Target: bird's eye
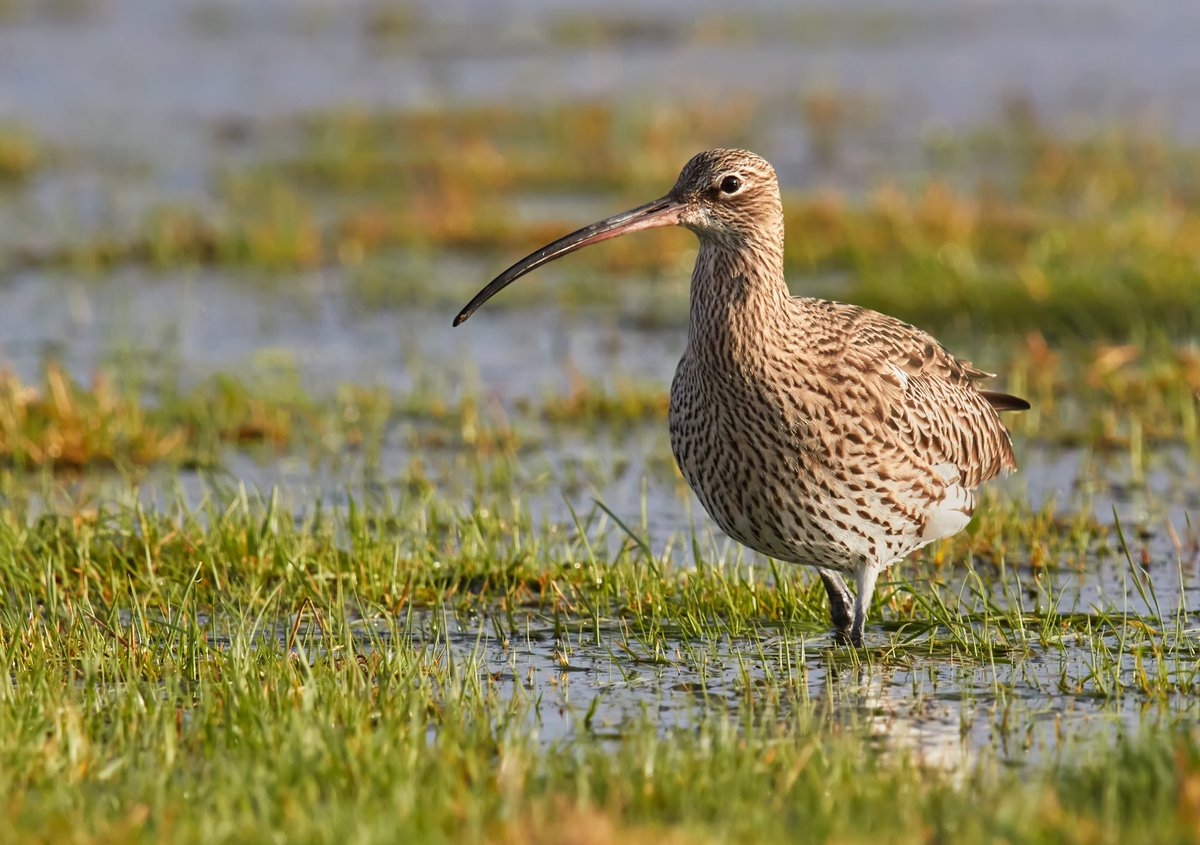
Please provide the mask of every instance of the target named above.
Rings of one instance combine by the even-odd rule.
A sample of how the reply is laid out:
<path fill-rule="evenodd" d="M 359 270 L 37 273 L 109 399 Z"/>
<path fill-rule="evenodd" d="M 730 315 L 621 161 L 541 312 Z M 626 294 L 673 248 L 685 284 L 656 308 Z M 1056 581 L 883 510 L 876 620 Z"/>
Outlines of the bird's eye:
<path fill-rule="evenodd" d="M 719 186 L 722 193 L 729 195 L 737 193 L 742 188 L 742 182 L 736 175 L 728 175 L 723 178 Z"/>

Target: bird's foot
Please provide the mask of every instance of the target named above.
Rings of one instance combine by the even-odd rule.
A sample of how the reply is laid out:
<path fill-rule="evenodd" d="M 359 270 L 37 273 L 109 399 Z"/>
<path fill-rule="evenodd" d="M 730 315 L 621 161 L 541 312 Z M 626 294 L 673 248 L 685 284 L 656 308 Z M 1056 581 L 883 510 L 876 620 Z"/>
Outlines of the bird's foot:
<path fill-rule="evenodd" d="M 834 641 L 837 645 L 849 646 L 860 649 L 863 645 L 863 636 L 861 631 L 856 633 L 850 625 L 845 627 L 838 627 L 833 631 Z"/>
<path fill-rule="evenodd" d="M 861 602 L 856 600 L 853 610 L 843 624 L 838 624 L 835 618 L 835 641 L 840 645 L 848 645 L 855 648 L 861 648 L 864 642 L 865 622 L 865 611 Z"/>

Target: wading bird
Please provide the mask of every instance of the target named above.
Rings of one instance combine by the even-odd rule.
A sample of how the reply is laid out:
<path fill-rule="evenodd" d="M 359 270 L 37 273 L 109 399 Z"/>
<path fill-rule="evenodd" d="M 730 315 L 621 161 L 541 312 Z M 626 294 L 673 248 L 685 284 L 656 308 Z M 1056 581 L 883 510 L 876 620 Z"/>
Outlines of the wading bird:
<path fill-rule="evenodd" d="M 829 596 L 832 621 L 839 637 L 859 646 L 878 574 L 920 547 L 961 531 L 972 517 L 977 486 L 1016 466 L 1011 441 L 997 412 L 1029 408 L 1024 399 L 980 389 L 975 383 L 991 376 L 952 355 L 929 334 L 890 316 L 840 302 L 791 296 L 784 277 L 784 220 L 776 172 L 765 159 L 744 150 L 716 149 L 693 156 L 665 197 L 580 229 L 540 249 L 508 268 L 479 292 L 453 320 L 457 327 L 500 290 L 534 269 L 580 248 L 651 227 L 682 226 L 697 234 L 700 246 L 691 281 L 688 339 L 670 390 L 669 425 L 671 447 L 681 472 L 709 514 L 734 539 L 765 556 L 817 568 Z M 853 576 L 857 590 L 853 600 L 842 576 Z"/>

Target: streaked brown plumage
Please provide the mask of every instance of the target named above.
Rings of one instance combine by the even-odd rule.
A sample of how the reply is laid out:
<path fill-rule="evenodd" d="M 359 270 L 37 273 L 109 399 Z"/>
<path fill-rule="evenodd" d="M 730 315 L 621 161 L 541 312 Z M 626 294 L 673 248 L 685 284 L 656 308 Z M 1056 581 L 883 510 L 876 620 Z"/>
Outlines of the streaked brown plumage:
<path fill-rule="evenodd" d="M 879 572 L 929 542 L 958 533 L 972 517 L 975 487 L 1016 466 L 1011 443 L 997 411 L 1029 408 L 1022 398 L 980 390 L 975 383 L 991 376 L 952 356 L 930 335 L 897 319 L 852 305 L 790 295 L 783 274 L 783 214 L 775 171 L 765 159 L 744 150 L 712 150 L 693 157 L 664 198 L 581 229 L 535 252 L 494 279 L 454 319 L 457 326 L 496 292 L 535 268 L 581 247 L 644 228 L 679 224 L 698 234 L 700 248 L 692 278 L 688 342 L 671 387 L 669 418 L 671 444 L 680 469 L 710 515 L 732 538 L 765 555 L 818 568 L 828 592 L 835 629 L 853 643 L 861 643 L 865 617 Z M 843 574 L 854 576 L 858 596 L 852 602 Z"/>

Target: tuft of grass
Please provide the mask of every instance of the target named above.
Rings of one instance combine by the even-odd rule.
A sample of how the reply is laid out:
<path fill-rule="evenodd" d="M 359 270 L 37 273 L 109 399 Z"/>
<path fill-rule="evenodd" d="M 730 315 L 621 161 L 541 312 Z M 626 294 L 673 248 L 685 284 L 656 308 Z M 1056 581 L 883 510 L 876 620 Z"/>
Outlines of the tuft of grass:
<path fill-rule="evenodd" d="M 57 362 L 48 361 L 39 383 L 27 384 L 10 373 L 0 375 L 0 461 L 22 470 L 42 468 L 76 471 L 100 467 L 133 467 L 165 464 L 178 467 L 219 466 L 224 448 L 266 447 L 276 453 L 323 455 L 364 450 L 376 457 L 386 437 L 418 453 L 425 450 L 466 449 L 476 460 L 509 459 L 518 451 L 580 435 L 609 438 L 662 427 L 669 397 L 664 386 L 619 379 L 607 387 L 575 377 L 563 391 L 509 397 L 505 403 L 473 392 L 449 392 L 427 383 L 399 396 L 372 386 L 347 384 L 327 395 L 314 396 L 301 386 L 295 371 L 248 377 L 220 373 L 184 390 L 169 375 L 156 381 L 101 368 L 87 385 L 74 380 Z M 1056 352 L 1038 335 L 1029 335 L 1022 346 L 1004 352 L 1001 387 L 1030 399 L 1033 410 L 1005 418 L 1025 452 L 1032 446 L 1085 448 L 1098 457 L 1128 455 L 1141 469 L 1152 452 L 1164 447 L 1200 448 L 1200 357 L 1189 344 L 1098 344 Z M 671 458 L 666 451 L 646 456 L 670 474 Z"/>
<path fill-rule="evenodd" d="M 1086 446 L 1102 453 L 1139 452 L 1171 445 L 1182 445 L 1194 450 L 1200 443 L 1200 354 L 1191 342 L 1175 344 L 1154 340 L 1126 343 L 1095 342 L 1053 349 L 1041 334 L 1029 334 L 1021 345 L 1008 351 L 1006 360 L 999 367 L 1005 388 L 1028 398 L 1033 406 L 1029 412 L 1006 416 L 1006 423 L 1021 436 L 1059 446 Z"/>
<path fill-rule="evenodd" d="M 18 183 L 27 179 L 44 164 L 45 154 L 32 134 L 23 129 L 9 126 L 0 126 L 0 185 Z"/>
<path fill-rule="evenodd" d="M 187 433 L 180 427 L 155 421 L 140 405 L 118 390 L 108 378 L 101 377 L 88 389 L 83 389 L 70 378 L 58 364 L 51 362 L 45 368 L 41 387 L 28 386 L 10 374 L 0 374 L 0 460 L 22 469 L 41 467 L 78 470 L 86 466 L 122 463 L 141 464 L 154 463 L 180 451 L 187 442 Z"/>
<path fill-rule="evenodd" d="M 13 264 L 26 267 L 63 266 L 85 271 L 100 272 L 124 264 L 141 264 L 161 268 L 215 265 L 250 268 L 262 270 L 318 267 L 325 259 L 322 235 L 312 210 L 280 190 L 268 199 L 237 207 L 226 220 L 212 214 L 182 207 L 159 208 L 149 215 L 138 231 L 130 235 L 100 236 L 89 240 L 41 249 L 17 248 L 12 257 Z"/>
<path fill-rule="evenodd" d="M 0 767 L 4 823 L 12 842 L 79 837 L 138 842 L 238 841 L 270 834 L 291 840 L 484 842 L 660 840 L 695 841 L 926 841 L 931 829 L 974 840 L 1093 841 L 1103 829 L 1122 842 L 1184 841 L 1195 820 L 1190 797 L 1200 766 L 1200 738 L 1185 719 L 1132 733 L 1112 744 L 1086 740 L 1014 768 L 1023 740 L 1047 715 L 1007 698 L 1001 678 L 1018 678 L 1029 695 L 1061 659 L 1066 685 L 1055 694 L 1074 703 L 1195 695 L 1195 645 L 1155 634 L 1158 623 L 1121 627 L 1052 613 L 1043 629 L 1028 608 L 1002 606 L 985 590 L 955 610 L 946 589 L 922 590 L 931 627 L 915 638 L 907 621 L 886 647 L 854 652 L 828 650 L 820 584 L 768 577 L 757 567 L 701 558 L 695 567 L 650 551 L 638 528 L 613 528 L 598 514 L 582 516 L 575 532 L 544 528 L 485 506 L 466 514 L 424 494 L 378 506 L 356 501 L 339 510 L 317 507 L 298 520 L 274 493 L 262 499 L 233 489 L 193 509 L 179 502 L 155 513 L 134 504 L 38 516 L 14 506 L 0 515 Z M 997 728 L 976 759 L 945 771 L 893 743 L 904 727 L 897 704 L 873 699 L 869 689 L 917 666 L 989 676 Z M 1098 663 L 1092 675 L 1076 674 L 1060 633 L 1064 628 Z M 914 682 L 915 711 L 930 692 Z M 653 688 L 660 706 L 638 703 Z M 631 710 L 611 709 L 629 695 Z"/>
<path fill-rule="evenodd" d="M 660 386 L 620 382 L 609 391 L 585 380 L 574 379 L 569 391 L 556 395 L 546 395 L 539 404 L 526 400 L 517 404 L 519 409 L 533 412 L 555 425 L 570 425 L 593 430 L 596 426 L 623 427 L 651 422 L 660 422 L 666 419 L 669 396 Z"/>
<path fill-rule="evenodd" d="M 223 446 L 268 446 L 277 450 L 319 440 L 334 431 L 339 448 L 353 448 L 363 443 L 366 431 L 374 431 L 381 399 L 378 393 L 348 389 L 326 406 L 320 408 L 292 380 L 244 380 L 218 375 L 181 393 L 175 385 L 126 383 L 114 372 L 100 370 L 89 385 L 80 384 L 53 359 L 45 364 L 40 385 L 27 385 L 10 373 L 0 373 L 0 461 L 21 470 L 79 471 L 108 467 L 129 468 L 164 463 L 177 467 L 217 466 Z"/>

